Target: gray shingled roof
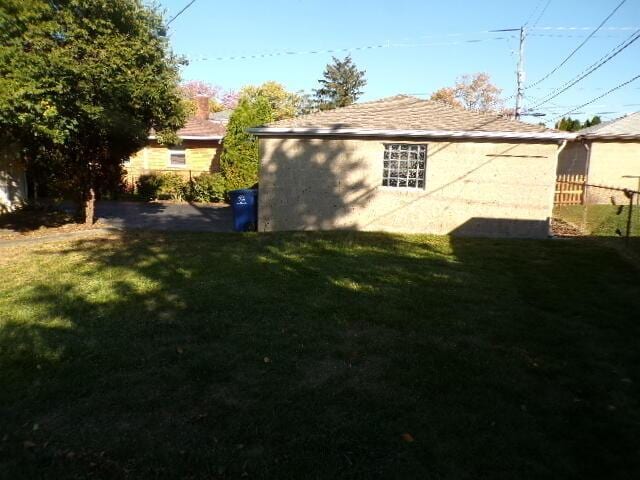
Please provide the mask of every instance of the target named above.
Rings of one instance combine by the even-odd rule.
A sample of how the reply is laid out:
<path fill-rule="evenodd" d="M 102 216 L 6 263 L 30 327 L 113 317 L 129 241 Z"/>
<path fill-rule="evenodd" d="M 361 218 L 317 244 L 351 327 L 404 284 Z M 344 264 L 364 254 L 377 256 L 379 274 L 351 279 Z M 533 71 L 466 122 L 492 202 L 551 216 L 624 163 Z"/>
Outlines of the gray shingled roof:
<path fill-rule="evenodd" d="M 492 114 L 473 112 L 437 101 L 425 100 L 410 96 L 400 95 L 327 111 L 315 113 L 272 123 L 266 127 L 317 128 L 351 128 L 379 130 L 461 131 L 478 132 L 555 132 L 540 126 L 518 121 Z"/>
<path fill-rule="evenodd" d="M 574 132 L 580 137 L 589 138 L 607 138 L 614 139 L 618 138 L 623 139 L 629 138 L 630 139 L 640 138 L 640 112 L 636 112 L 625 116 Z"/>

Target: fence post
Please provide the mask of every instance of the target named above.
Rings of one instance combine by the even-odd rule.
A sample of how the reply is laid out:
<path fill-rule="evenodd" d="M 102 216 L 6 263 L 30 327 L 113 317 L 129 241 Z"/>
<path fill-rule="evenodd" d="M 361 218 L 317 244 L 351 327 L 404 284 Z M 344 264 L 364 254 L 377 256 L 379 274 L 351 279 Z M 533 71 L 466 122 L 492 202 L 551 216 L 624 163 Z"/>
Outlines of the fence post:
<path fill-rule="evenodd" d="M 629 206 L 627 218 L 626 233 L 626 237 L 625 241 L 627 246 L 628 246 L 630 240 L 632 221 L 632 215 L 634 200 L 634 192 L 629 191 L 625 189 L 624 193 L 629 199 Z"/>

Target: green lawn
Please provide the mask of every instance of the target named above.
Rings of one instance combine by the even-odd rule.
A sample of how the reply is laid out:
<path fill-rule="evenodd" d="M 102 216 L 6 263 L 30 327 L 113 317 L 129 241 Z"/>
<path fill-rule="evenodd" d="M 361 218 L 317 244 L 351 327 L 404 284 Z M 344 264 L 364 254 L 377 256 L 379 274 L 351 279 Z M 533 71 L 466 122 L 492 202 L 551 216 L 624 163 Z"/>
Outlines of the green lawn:
<path fill-rule="evenodd" d="M 387 478 L 446 479 L 636 479 L 640 466 L 640 273 L 612 250 L 579 240 L 518 241 L 344 233 L 320 234 L 130 234 L 120 239 L 98 240 L 0 252 L 0 478 L 258 478 L 283 479 Z"/>
<path fill-rule="evenodd" d="M 626 236 L 629 207 L 628 205 L 619 206 L 608 204 L 598 204 L 594 205 L 586 205 L 554 206 L 554 217 L 562 219 L 580 228 L 586 233 L 598 236 Z M 634 206 L 631 213 L 631 224 L 630 235 L 635 236 L 640 236 L 640 206 Z"/>

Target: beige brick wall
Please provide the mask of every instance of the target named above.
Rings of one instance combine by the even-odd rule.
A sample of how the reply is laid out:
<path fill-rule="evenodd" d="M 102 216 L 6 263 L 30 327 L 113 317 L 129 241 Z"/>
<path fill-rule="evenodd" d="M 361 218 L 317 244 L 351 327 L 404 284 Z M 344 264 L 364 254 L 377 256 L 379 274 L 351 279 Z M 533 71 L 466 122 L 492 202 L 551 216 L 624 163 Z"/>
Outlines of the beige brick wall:
<path fill-rule="evenodd" d="M 594 141 L 590 144 L 592 149 L 591 154 L 589 172 L 589 183 L 599 184 L 621 188 L 630 188 L 634 190 L 638 188 L 638 179 L 625 178 L 626 175 L 640 176 L 640 142 L 614 142 Z"/>
<path fill-rule="evenodd" d="M 259 231 L 331 229 L 351 229 L 377 231 L 447 233 L 490 236 L 543 237 L 547 235 L 552 208 L 556 169 L 557 144 L 517 144 L 511 143 L 410 141 L 405 143 L 427 143 L 426 189 L 422 190 L 404 190 L 381 186 L 382 179 L 383 143 L 403 143 L 399 140 L 292 139 L 260 138 L 260 180 Z"/>
<path fill-rule="evenodd" d="M 171 165 L 169 159 L 169 148 L 160 144 L 153 142 L 132 156 L 129 163 L 125 167 L 128 182 L 134 183 L 140 175 L 153 171 L 174 171 L 188 176 L 190 170 L 194 177 L 204 172 L 219 172 L 220 165 L 219 160 L 221 151 L 221 147 L 218 141 L 210 141 L 188 140 L 183 142 L 181 146 L 185 149 L 186 162 L 184 166 Z"/>

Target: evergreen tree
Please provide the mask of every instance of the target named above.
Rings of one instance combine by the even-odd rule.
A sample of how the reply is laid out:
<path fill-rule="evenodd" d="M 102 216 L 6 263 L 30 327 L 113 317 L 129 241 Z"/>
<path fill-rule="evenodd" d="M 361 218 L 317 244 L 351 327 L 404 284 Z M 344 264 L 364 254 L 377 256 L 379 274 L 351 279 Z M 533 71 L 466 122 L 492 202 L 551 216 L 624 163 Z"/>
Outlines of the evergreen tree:
<path fill-rule="evenodd" d="M 353 104 L 363 93 L 361 89 L 366 85 L 365 70 L 358 70 L 357 66 L 353 63 L 351 56 L 347 56 L 342 61 L 333 56 L 333 63 L 327 65 L 323 74 L 323 78 L 319 80 L 321 88 L 314 90 L 317 107 L 321 110 L 327 110 L 339 107 L 347 106 Z"/>
<path fill-rule="evenodd" d="M 564 117 L 555 124 L 555 128 L 559 130 L 573 132 L 581 129 L 583 124 L 577 119 L 573 119 L 570 117 Z"/>
<path fill-rule="evenodd" d="M 273 121 L 273 112 L 269 99 L 263 96 L 257 95 L 251 98 L 241 97 L 238 105 L 232 114 L 227 125 L 223 146 L 223 152 L 221 156 L 221 173 L 225 181 L 225 190 L 250 187 L 258 181 L 258 139 L 253 135 L 246 132 L 248 128 L 259 126 Z"/>
<path fill-rule="evenodd" d="M 592 119 L 588 119 L 584 122 L 583 127 L 584 128 L 585 128 L 597 125 L 601 123 L 601 119 L 600 117 L 596 115 L 597 116 L 592 117 Z"/>
<path fill-rule="evenodd" d="M 180 60 L 171 53 L 165 33 L 166 28 L 160 12 L 138 0 L 3 0 L 0 5 L 0 144 L 18 144 L 31 173 L 46 175 L 48 179 L 77 193 L 85 206 L 85 221 L 92 223 L 94 191 L 120 179 L 122 161 L 144 145 L 152 127 L 163 141 L 176 141 L 175 130 L 184 123 L 185 106 L 178 90 L 178 71 Z"/>
<path fill-rule="evenodd" d="M 589 119 L 582 123 L 577 119 L 573 119 L 570 117 L 563 117 L 560 121 L 556 123 L 555 128 L 559 130 L 574 132 L 591 126 L 597 125 L 601 123 L 601 118 L 597 115 Z"/>

